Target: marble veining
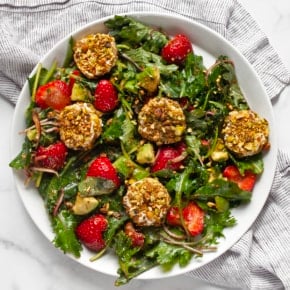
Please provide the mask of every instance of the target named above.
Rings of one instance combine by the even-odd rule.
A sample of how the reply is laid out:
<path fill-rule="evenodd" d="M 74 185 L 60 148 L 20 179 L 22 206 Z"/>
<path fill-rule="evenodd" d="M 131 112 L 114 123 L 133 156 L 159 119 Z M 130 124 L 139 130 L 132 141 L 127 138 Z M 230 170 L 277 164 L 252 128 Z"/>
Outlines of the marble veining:
<path fill-rule="evenodd" d="M 1 277 L 0 290 L 76 290 L 83 289 L 88 290 L 117 289 L 113 286 L 114 278 L 88 269 L 56 250 L 37 228 L 26 212 L 18 195 L 13 182 L 12 172 L 8 165 L 10 159 L 9 148 L 10 128 L 14 109 L 12 105 L 0 98 L 1 122 L 0 130 L 2 138 L 0 145 L 1 158 L 0 167 L 0 260 Z M 268 36 L 271 43 L 277 51 L 290 71 L 290 43 L 289 39 L 290 17 L 290 0 L 285 0 L 239 0 L 255 19 Z M 160 280 L 135 280 L 120 289 L 125 290 L 158 289 L 176 290 L 180 289 L 185 290 L 190 289 L 213 290 L 224 289 L 212 285 L 208 282 L 203 282 L 184 276 L 179 276 Z M 290 90 L 289 85 L 284 91 L 279 101 L 274 103 L 274 110 L 278 123 L 283 125 L 277 127 L 280 147 L 287 149 L 290 144 L 290 134 L 284 134 L 290 120 L 289 114 L 290 108 Z"/>

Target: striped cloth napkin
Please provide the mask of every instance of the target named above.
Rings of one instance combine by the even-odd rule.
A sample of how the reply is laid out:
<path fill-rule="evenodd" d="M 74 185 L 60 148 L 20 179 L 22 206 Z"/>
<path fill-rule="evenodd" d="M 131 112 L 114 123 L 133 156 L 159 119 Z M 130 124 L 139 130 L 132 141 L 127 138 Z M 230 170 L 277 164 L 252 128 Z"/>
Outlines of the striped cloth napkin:
<path fill-rule="evenodd" d="M 130 12 L 145 11 L 165 12 L 182 15 L 199 22 L 218 32 L 232 43 L 253 65 L 263 82 L 270 99 L 277 98 L 286 85 L 290 83 L 290 76 L 280 59 L 271 46 L 267 38 L 246 10 L 236 0 L 185 0 L 181 1 L 165 0 L 114 0 L 109 1 L 59 0 L 52 1 L 46 0 L 5 0 L 0 2 L 0 96 L 15 104 L 21 89 L 27 77 L 42 56 L 58 41 L 79 27 L 102 17 L 114 14 Z M 220 257 L 209 264 L 187 274 L 195 278 L 205 280 L 220 286 L 244 289 L 290 289 L 290 196 L 290 154 L 283 152 L 279 150 L 276 173 L 268 200 L 257 220 L 247 233 L 229 250 Z"/>

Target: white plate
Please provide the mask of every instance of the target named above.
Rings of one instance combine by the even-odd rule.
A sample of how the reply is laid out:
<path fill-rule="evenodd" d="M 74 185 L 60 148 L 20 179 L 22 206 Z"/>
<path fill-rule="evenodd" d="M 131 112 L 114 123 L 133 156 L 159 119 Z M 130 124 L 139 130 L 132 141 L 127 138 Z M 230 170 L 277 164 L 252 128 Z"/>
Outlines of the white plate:
<path fill-rule="evenodd" d="M 232 211 L 237 220 L 237 226 L 224 230 L 225 238 L 220 240 L 217 252 L 207 253 L 200 259 L 193 259 L 187 267 L 181 268 L 177 265 L 170 271 L 165 273 L 158 267 L 144 273 L 137 278 L 145 279 L 164 278 L 184 273 L 198 268 L 215 259 L 228 250 L 248 230 L 259 214 L 268 196 L 274 175 L 276 163 L 277 145 L 275 134 L 273 113 L 271 104 L 263 86 L 257 75 L 249 63 L 231 44 L 218 34 L 206 27 L 198 23 L 179 16 L 165 14 L 145 13 L 128 13 L 144 23 L 160 27 L 169 34 L 184 33 L 191 39 L 196 53 L 203 55 L 205 64 L 208 68 L 219 55 L 226 55 L 234 61 L 239 83 L 251 108 L 267 119 L 270 125 L 270 136 L 271 148 L 264 158 L 265 170 L 255 187 L 253 193 L 252 201 L 246 205 Z M 26 209 L 39 229 L 49 240 L 53 240 L 54 236 L 48 217 L 45 210 L 43 201 L 33 186 L 25 187 L 23 173 L 14 171 L 15 180 L 18 191 Z M 15 111 L 11 135 L 11 153 L 13 158 L 20 152 L 24 137 L 18 133 L 25 128 L 24 113 L 30 101 L 28 83 L 26 83 L 21 92 Z M 118 265 L 116 257 L 109 254 L 94 262 L 90 262 L 91 253 L 85 250 L 79 259 L 71 258 L 84 265 L 99 272 L 116 276 Z M 62 65 L 65 56 L 70 35 L 55 45 L 40 61 L 47 69 L 55 59 Z M 86 25 L 72 34 L 73 38 L 79 38 L 89 33 L 96 32 L 105 32 L 106 30 L 103 24 L 111 16 Z M 37 72 L 35 68 L 31 74 Z"/>

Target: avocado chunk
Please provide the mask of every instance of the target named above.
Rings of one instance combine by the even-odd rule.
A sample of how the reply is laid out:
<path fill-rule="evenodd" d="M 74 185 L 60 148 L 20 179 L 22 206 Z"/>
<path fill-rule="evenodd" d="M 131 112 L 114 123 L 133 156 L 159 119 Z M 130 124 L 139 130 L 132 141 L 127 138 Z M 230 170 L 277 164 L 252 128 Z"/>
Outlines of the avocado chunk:
<path fill-rule="evenodd" d="M 148 93 L 154 93 L 157 89 L 159 85 L 160 81 L 160 72 L 158 68 L 154 66 L 150 66 L 150 67 L 145 68 L 142 72 L 137 75 L 138 84 L 141 88 L 145 89 Z"/>
<path fill-rule="evenodd" d="M 220 138 L 218 138 L 217 143 L 212 153 L 211 154 L 211 159 L 216 162 L 222 162 L 228 160 L 229 156 L 227 149 L 225 147 L 223 140 Z"/>
<path fill-rule="evenodd" d="M 73 213 L 77 215 L 83 215 L 87 214 L 93 210 L 98 206 L 99 202 L 96 198 L 92 197 L 82 197 L 79 193 L 76 197 L 75 203 L 74 204 L 72 208 Z"/>
<path fill-rule="evenodd" d="M 153 163 L 155 159 L 155 155 L 153 145 L 150 143 L 146 143 L 139 148 L 137 154 L 136 159 L 139 164 L 151 164 Z"/>
<path fill-rule="evenodd" d="M 73 86 L 71 96 L 71 100 L 74 101 L 91 102 L 93 99 L 93 97 L 89 89 L 82 84 L 78 82 L 75 82 Z"/>

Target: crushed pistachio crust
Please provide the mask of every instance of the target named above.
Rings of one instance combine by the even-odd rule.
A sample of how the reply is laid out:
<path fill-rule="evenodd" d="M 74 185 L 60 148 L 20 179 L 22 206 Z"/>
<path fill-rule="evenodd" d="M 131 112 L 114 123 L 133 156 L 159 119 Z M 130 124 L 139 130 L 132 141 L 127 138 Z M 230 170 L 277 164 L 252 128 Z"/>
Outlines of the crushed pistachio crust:
<path fill-rule="evenodd" d="M 123 198 L 123 204 L 125 207 L 128 214 L 132 219 L 135 224 L 139 226 L 160 226 L 163 222 L 171 202 L 171 198 L 167 190 L 157 179 L 148 177 L 141 180 L 137 181 L 129 186 L 126 194 Z"/>
<path fill-rule="evenodd" d="M 74 48 L 74 59 L 76 64 L 80 70 L 87 78 L 91 79 L 108 73 L 115 64 L 117 60 L 117 49 L 114 37 L 107 34 L 98 33 L 96 34 L 90 34 L 76 42 Z"/>
<path fill-rule="evenodd" d="M 252 156 L 262 151 L 264 147 L 268 144 L 269 132 L 269 128 L 267 120 L 261 117 L 256 113 L 250 110 L 243 110 L 239 111 L 233 111 L 225 118 L 223 127 L 222 132 L 225 145 L 228 149 L 240 157 Z"/>
<path fill-rule="evenodd" d="M 90 149 L 93 145 L 95 140 L 101 135 L 102 129 L 102 122 L 97 112 L 92 104 L 79 102 L 72 105 L 64 107 L 66 108 L 60 112 L 59 120 L 60 122 L 60 138 L 65 144 L 68 148 L 76 150 L 86 149 Z"/>
<path fill-rule="evenodd" d="M 164 144 L 170 144 L 178 142 L 182 139 L 183 134 L 186 128 L 186 122 L 185 117 L 183 111 L 178 102 L 164 97 L 156 97 L 151 99 L 148 103 L 143 106 L 138 116 L 138 124 L 139 122 L 138 131 L 143 138 L 156 143 L 158 146 Z"/>

